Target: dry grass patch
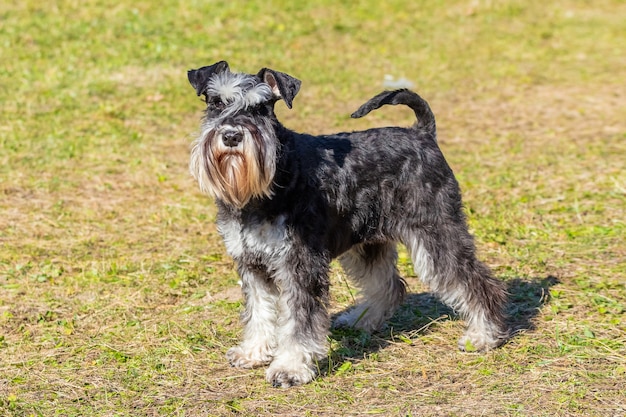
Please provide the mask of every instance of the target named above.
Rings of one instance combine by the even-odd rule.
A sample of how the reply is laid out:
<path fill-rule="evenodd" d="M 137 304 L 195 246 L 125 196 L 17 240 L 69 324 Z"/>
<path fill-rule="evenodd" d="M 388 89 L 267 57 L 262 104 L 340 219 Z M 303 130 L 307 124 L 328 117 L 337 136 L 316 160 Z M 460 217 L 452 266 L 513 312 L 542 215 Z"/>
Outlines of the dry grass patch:
<path fill-rule="evenodd" d="M 625 63 L 624 2 L 606 0 L 589 4 L 571 1 L 452 2 L 445 5 L 369 2 L 358 4 L 273 2 L 270 14 L 265 4 L 214 1 L 190 5 L 172 4 L 89 2 L 1 4 L 3 67 L 0 71 L 0 377 L 0 413 L 11 416 L 415 415 L 614 416 L 626 413 L 625 241 L 626 231 L 626 101 L 623 85 Z M 305 82 L 292 111 L 278 106 L 279 118 L 294 130 L 318 133 L 413 123 L 410 110 L 384 108 L 359 121 L 348 115 L 379 90 L 385 74 L 410 78 L 437 114 L 441 146 L 461 183 L 468 215 L 482 257 L 509 286 L 511 325 L 519 332 L 505 347 L 483 355 L 459 353 L 455 348 L 463 323 L 420 284 L 404 250 L 400 254 L 400 270 L 409 282 L 410 295 L 384 331 L 371 335 L 356 331 L 332 331 L 328 359 L 319 365 L 321 377 L 305 387 L 277 391 L 263 381 L 263 370 L 244 371 L 228 367 L 223 353 L 240 339 L 238 279 L 214 226 L 215 206 L 198 192 L 187 172 L 188 145 L 199 121 L 201 106 L 185 78 L 186 69 L 227 58 L 234 68 L 252 73 L 264 65 L 291 73 Z M 332 314 L 351 306 L 357 294 L 339 268 L 332 269 Z"/>

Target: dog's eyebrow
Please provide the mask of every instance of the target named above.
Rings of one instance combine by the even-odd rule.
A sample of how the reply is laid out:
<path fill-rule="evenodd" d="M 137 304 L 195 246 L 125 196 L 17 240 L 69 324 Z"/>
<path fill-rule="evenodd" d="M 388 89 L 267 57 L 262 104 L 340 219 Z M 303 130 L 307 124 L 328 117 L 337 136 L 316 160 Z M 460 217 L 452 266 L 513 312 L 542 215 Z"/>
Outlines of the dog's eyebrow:
<path fill-rule="evenodd" d="M 271 88 L 267 83 L 259 83 L 253 78 L 244 74 L 216 74 L 209 82 L 207 88 L 209 95 L 221 97 L 222 101 L 228 105 L 222 113 L 220 117 L 228 117 L 238 112 L 255 106 L 271 99 L 273 95 Z"/>
<path fill-rule="evenodd" d="M 258 84 L 251 89 L 246 91 L 244 99 L 249 106 L 256 105 L 267 101 L 271 98 L 273 94 L 269 85 L 265 83 L 260 83 L 262 84 Z"/>

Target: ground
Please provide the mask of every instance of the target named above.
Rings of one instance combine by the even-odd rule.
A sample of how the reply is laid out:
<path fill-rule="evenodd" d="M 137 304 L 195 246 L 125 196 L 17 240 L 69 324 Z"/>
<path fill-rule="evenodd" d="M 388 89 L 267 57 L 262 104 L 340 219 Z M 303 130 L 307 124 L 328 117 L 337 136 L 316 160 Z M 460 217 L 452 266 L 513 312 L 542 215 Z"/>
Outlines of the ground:
<path fill-rule="evenodd" d="M 541 1 L 359 2 L 174 2 L 120 1 L 113 5 L 101 0 L 45 2 L 29 0 L 0 4 L 1 33 L 0 110 L 0 412 L 9 416 L 405 415 L 410 416 L 623 416 L 626 412 L 626 88 L 626 3 L 619 1 Z M 331 332 L 329 357 L 319 364 L 321 376 L 309 385 L 286 390 L 272 388 L 263 378 L 263 370 L 230 369 L 224 353 L 241 339 L 239 280 L 215 229 L 215 205 L 200 193 L 187 171 L 189 145 L 200 123 L 202 104 L 186 81 L 186 70 L 227 59 L 233 69 L 255 74 L 263 66 L 286 72 L 304 81 L 291 111 L 278 103 L 279 118 L 293 130 L 320 133 L 413 123 L 410 109 L 384 108 L 356 121 L 348 115 L 383 88 L 386 75 L 407 79 L 430 103 L 437 118 L 440 145 L 461 184 L 467 215 L 482 258 L 508 286 L 510 323 L 517 333 L 504 347 L 485 354 L 461 353 L 455 349 L 464 324 L 421 285 L 402 248 L 399 267 L 409 284 L 409 297 L 383 331 L 372 335 L 348 330 Z M 331 314 L 350 307 L 359 295 L 339 267 L 334 265 Z"/>

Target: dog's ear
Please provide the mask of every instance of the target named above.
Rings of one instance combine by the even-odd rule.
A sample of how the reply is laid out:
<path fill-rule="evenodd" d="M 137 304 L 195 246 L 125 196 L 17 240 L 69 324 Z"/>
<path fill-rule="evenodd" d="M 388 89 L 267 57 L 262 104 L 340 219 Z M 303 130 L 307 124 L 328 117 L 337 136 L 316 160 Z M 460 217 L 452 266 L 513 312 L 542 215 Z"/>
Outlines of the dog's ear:
<path fill-rule="evenodd" d="M 212 65 L 208 66 L 197 69 L 193 69 L 188 71 L 188 79 L 190 83 L 196 91 L 198 96 L 204 93 L 209 79 L 215 74 L 227 71 L 229 71 L 229 64 L 225 61 L 220 61 Z"/>
<path fill-rule="evenodd" d="M 262 80 L 270 86 L 276 98 L 282 98 L 287 106 L 287 107 L 291 109 L 293 100 L 299 90 L 301 85 L 301 81 L 285 73 L 272 70 L 267 68 L 264 68 L 256 75 Z"/>

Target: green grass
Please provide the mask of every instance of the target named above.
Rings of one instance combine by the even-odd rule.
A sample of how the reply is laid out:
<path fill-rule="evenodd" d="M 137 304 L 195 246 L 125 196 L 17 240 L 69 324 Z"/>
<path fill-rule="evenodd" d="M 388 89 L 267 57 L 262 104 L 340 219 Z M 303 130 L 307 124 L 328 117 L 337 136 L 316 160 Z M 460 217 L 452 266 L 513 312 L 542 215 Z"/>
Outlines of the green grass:
<path fill-rule="evenodd" d="M 201 2 L 85 1 L 30 1 L 0 4 L 0 342 L 0 415 L 18 416 L 409 415 L 610 416 L 626 414 L 626 105 L 626 3 L 619 1 L 474 1 L 470 2 L 340 1 Z M 511 324 L 520 331 L 505 347 L 483 355 L 459 353 L 455 347 L 463 325 L 450 310 L 433 299 L 415 276 L 405 251 L 400 252 L 400 269 L 410 285 L 410 295 L 383 333 L 369 335 L 354 331 L 332 331 L 328 359 L 319 364 L 321 377 L 305 387 L 276 390 L 263 381 L 263 370 L 245 371 L 229 368 L 223 353 L 240 339 L 238 278 L 215 229 L 215 206 L 197 190 L 187 171 L 188 149 L 203 109 L 186 79 L 186 70 L 226 59 L 234 69 L 253 73 L 266 66 L 290 73 L 304 82 L 292 111 L 277 105 L 280 120 L 295 130 L 316 133 L 413 123 L 410 110 L 384 108 L 359 121 L 348 115 L 381 89 L 385 74 L 410 79 L 437 114 L 440 144 L 461 183 L 468 215 L 482 257 L 509 287 Z M 333 313 L 353 304 L 355 290 L 338 267 L 333 269 Z"/>

